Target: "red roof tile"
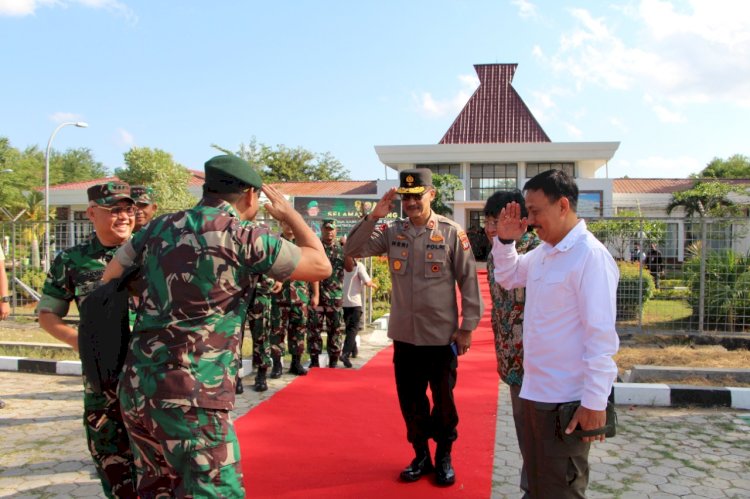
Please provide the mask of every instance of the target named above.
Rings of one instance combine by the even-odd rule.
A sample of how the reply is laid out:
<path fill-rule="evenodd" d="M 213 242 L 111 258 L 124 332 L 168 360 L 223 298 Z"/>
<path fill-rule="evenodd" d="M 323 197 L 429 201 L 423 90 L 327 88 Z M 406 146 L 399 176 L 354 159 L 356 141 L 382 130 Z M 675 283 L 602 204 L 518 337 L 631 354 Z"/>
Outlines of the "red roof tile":
<path fill-rule="evenodd" d="M 528 143 L 551 142 L 549 138 L 510 83 L 518 64 L 486 64 L 474 66 L 480 81 L 479 86 L 439 143 L 444 144 L 511 143 Z"/>
<path fill-rule="evenodd" d="M 626 179 L 613 179 L 613 192 L 624 194 L 670 194 L 692 188 L 695 183 L 698 179 L 686 178 L 677 179 L 659 178 L 646 179 L 640 178 Z M 717 181 L 740 185 L 750 184 L 750 179 L 716 179 Z M 715 179 L 702 179 L 706 183 Z"/>
<path fill-rule="evenodd" d="M 110 177 L 100 178 L 84 181 L 67 183 L 50 186 L 50 190 L 85 190 L 94 185 L 109 181 L 116 181 L 120 179 L 116 176 L 112 176 Z M 191 176 L 188 183 L 191 186 L 202 186 L 205 180 L 204 172 L 189 169 Z M 44 190 L 43 186 L 37 190 Z"/>

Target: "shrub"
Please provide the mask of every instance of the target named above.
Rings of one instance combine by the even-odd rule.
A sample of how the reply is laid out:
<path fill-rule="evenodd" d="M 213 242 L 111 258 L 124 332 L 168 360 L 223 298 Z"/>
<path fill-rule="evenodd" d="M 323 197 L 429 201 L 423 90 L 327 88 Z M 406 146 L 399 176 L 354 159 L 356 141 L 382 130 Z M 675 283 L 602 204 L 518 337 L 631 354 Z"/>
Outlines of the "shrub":
<path fill-rule="evenodd" d="M 620 273 L 620 278 L 617 290 L 617 320 L 629 320 L 638 319 L 646 302 L 653 297 L 655 287 L 654 280 L 651 275 L 645 268 L 641 269 L 639 263 L 619 261 L 617 262 Z M 639 296 L 642 292 L 642 300 L 639 304 Z"/>
<path fill-rule="evenodd" d="M 46 274 L 44 270 L 31 268 L 26 270 L 22 273 L 20 277 L 21 281 L 28 285 L 41 294 L 42 289 L 46 278 Z"/>
<path fill-rule="evenodd" d="M 374 301 L 389 303 L 391 294 L 391 281 L 388 263 L 388 258 L 384 256 L 376 256 L 372 258 L 373 264 L 371 277 L 378 287 L 374 290 L 373 297 Z"/>

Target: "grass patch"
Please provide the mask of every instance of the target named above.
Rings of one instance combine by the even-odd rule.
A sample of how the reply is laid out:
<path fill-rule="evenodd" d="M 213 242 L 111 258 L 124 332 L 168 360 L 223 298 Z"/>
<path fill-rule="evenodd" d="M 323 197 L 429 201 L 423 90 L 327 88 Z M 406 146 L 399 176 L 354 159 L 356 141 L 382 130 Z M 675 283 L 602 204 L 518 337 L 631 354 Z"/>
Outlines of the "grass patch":
<path fill-rule="evenodd" d="M 47 360 L 80 360 L 78 353 L 70 349 L 45 348 L 20 346 L 0 346 L 0 356 L 19 357 Z"/>

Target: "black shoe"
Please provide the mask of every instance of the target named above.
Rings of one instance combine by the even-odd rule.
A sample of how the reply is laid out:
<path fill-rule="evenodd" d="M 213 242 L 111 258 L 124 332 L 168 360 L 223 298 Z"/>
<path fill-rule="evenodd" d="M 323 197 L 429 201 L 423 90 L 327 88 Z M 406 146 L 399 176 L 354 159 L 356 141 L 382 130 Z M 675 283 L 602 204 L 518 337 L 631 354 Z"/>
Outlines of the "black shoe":
<path fill-rule="evenodd" d="M 265 368 L 261 371 L 260 369 L 256 375 L 254 384 L 253 389 L 257 392 L 262 392 L 268 390 L 266 379 L 266 373 Z"/>
<path fill-rule="evenodd" d="M 310 357 L 310 363 L 309 367 L 311 368 L 316 367 L 320 367 L 318 354 L 311 354 Z"/>
<path fill-rule="evenodd" d="M 447 454 L 436 460 L 435 467 L 436 481 L 437 485 L 448 486 L 455 484 L 455 472 L 452 466 L 450 454 Z"/>
<path fill-rule="evenodd" d="M 434 469 L 428 452 L 415 458 L 400 474 L 400 480 L 407 482 L 414 482 L 420 479 L 424 475 L 431 473 Z"/>
<path fill-rule="evenodd" d="M 290 367 L 288 371 L 289 374 L 300 375 L 307 375 L 307 370 L 302 366 L 299 355 L 295 356 L 293 354 L 292 361 Z"/>
<path fill-rule="evenodd" d="M 356 345 L 350 354 L 350 358 L 357 358 L 358 356 L 358 350 Z"/>
<path fill-rule="evenodd" d="M 242 381 L 243 380 L 239 377 L 237 377 L 237 379 L 235 391 L 236 394 L 240 394 L 244 393 L 244 389 Z"/>
<path fill-rule="evenodd" d="M 283 369 L 282 365 L 281 360 L 280 358 L 274 358 L 272 359 L 273 363 L 272 369 L 271 371 L 270 378 L 275 379 L 277 379 L 281 377 L 283 373 Z"/>
<path fill-rule="evenodd" d="M 342 355 L 340 361 L 341 359 L 342 364 L 347 368 L 352 368 L 353 366 L 350 360 L 348 355 L 344 354 L 345 355 Z"/>
<path fill-rule="evenodd" d="M 338 357 L 329 357 L 329 362 L 328 367 L 331 368 L 336 368 L 338 363 Z"/>

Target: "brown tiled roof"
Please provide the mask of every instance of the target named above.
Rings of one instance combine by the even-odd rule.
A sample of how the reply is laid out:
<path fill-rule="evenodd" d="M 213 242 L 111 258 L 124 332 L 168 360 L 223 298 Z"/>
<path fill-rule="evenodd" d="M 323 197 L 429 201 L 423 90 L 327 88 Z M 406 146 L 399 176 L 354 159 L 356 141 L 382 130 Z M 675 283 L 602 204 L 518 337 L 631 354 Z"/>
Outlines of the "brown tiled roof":
<path fill-rule="evenodd" d="M 116 181 L 120 179 L 116 176 L 112 176 L 110 177 L 100 178 L 84 181 L 67 183 L 50 186 L 50 190 L 54 190 L 58 191 L 65 190 L 84 190 L 94 185 L 109 181 Z M 188 183 L 191 186 L 202 186 L 205 180 L 204 172 L 190 169 L 191 176 Z M 45 189 L 42 186 L 39 190 Z"/>
<path fill-rule="evenodd" d="M 439 143 L 444 144 L 514 143 L 528 143 L 551 142 L 549 138 L 510 83 L 518 64 L 486 64 L 474 66 L 480 81 L 479 86 Z"/>
<path fill-rule="evenodd" d="M 626 179 L 613 179 L 613 192 L 625 194 L 668 194 L 692 188 L 695 183 L 698 179 L 687 179 L 683 178 L 679 179 L 657 178 L 647 179 L 640 178 Z M 707 182 L 715 180 L 738 185 L 743 185 L 750 184 L 750 179 L 702 179 L 702 181 Z"/>
<path fill-rule="evenodd" d="M 305 196 L 309 195 L 324 196 L 349 195 L 377 195 L 377 185 L 376 181 L 311 181 L 309 182 L 295 182 L 277 183 L 271 184 L 285 194 L 295 196 Z"/>

